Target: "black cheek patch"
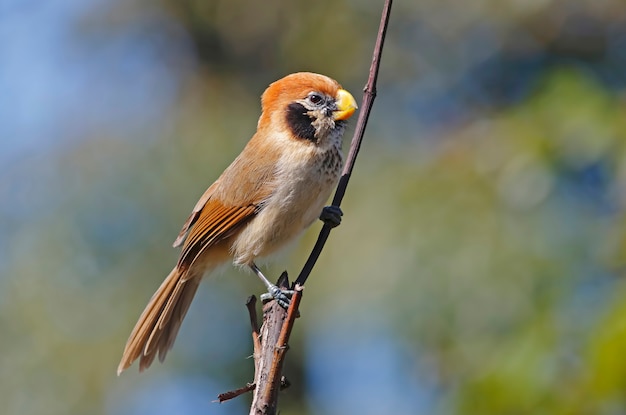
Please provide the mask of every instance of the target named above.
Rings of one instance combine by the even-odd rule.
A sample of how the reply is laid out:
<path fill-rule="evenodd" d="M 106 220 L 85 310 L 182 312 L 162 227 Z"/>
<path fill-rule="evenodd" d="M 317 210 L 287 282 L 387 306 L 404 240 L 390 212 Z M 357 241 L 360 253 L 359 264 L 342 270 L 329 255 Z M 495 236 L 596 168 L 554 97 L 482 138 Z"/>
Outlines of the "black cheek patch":
<path fill-rule="evenodd" d="M 312 141 L 316 141 L 315 134 L 316 130 L 312 124 L 312 120 L 307 114 L 308 110 L 301 104 L 297 103 L 290 103 L 287 108 L 287 113 L 286 117 L 287 123 L 292 132 L 296 137 Z"/>

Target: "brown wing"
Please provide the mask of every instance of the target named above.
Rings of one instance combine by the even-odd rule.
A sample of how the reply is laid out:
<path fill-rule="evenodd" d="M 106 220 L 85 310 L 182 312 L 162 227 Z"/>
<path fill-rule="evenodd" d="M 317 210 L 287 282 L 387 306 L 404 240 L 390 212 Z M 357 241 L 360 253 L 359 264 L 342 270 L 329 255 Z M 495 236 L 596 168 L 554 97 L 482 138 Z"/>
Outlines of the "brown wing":
<path fill-rule="evenodd" d="M 199 256 L 208 248 L 231 235 L 249 220 L 253 218 L 258 211 L 258 206 L 254 204 L 243 206 L 226 206 L 216 200 L 209 199 L 197 216 L 185 240 L 178 264 L 179 269 L 183 270 L 188 269 Z"/>
<path fill-rule="evenodd" d="M 209 247 L 233 234 L 260 210 L 264 202 L 272 193 L 276 185 L 275 177 L 276 173 L 276 162 L 281 153 L 269 145 L 273 142 L 259 134 L 255 134 L 243 151 L 223 173 L 214 184 L 210 186 L 197 203 L 173 245 L 177 246 L 184 242 L 178 265 L 181 270 L 185 270 Z"/>

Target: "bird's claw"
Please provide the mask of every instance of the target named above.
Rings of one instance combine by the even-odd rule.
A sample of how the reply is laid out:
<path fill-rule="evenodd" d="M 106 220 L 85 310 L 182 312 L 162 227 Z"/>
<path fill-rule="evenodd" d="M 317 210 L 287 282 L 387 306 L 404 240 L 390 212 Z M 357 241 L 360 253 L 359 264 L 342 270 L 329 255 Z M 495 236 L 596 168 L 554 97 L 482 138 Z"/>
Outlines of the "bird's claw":
<path fill-rule="evenodd" d="M 343 214 L 342 209 L 338 206 L 331 205 L 323 208 L 321 213 L 319 219 L 332 228 L 339 226 L 341 222 Z"/>
<path fill-rule="evenodd" d="M 276 300 L 279 305 L 285 309 L 288 309 L 291 301 L 291 297 L 294 295 L 294 290 L 281 290 L 277 285 L 272 285 L 268 288 L 268 292 L 261 295 L 261 300 L 265 303 L 272 300 Z"/>

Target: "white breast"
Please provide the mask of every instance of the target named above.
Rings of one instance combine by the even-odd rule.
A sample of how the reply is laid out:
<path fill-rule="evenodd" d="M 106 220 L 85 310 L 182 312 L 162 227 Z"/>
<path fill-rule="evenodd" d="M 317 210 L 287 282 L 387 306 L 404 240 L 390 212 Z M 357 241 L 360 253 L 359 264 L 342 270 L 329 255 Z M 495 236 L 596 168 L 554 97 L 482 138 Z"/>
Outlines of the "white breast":
<path fill-rule="evenodd" d="M 338 180 L 341 167 L 340 135 L 328 140 L 326 146 L 308 145 L 288 137 L 281 137 L 283 153 L 276 166 L 276 189 L 265 203 L 255 218 L 250 221 L 233 242 L 231 247 L 235 264 L 248 264 L 258 257 L 266 256 L 280 249 L 299 235 L 318 218 Z M 332 156 L 335 161 L 328 159 Z"/>

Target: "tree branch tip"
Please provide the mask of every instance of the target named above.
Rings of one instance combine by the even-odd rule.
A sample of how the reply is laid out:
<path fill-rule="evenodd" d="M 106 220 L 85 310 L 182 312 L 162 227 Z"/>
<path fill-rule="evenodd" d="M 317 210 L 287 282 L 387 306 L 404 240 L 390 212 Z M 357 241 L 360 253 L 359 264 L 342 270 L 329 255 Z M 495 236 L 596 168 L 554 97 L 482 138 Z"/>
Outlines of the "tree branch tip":
<path fill-rule="evenodd" d="M 276 285 L 281 288 L 288 288 L 289 286 L 288 272 L 286 270 L 282 272 L 277 281 L 277 283 Z"/>
<path fill-rule="evenodd" d="M 254 333 L 258 335 L 259 331 L 258 320 L 256 306 L 256 298 L 253 294 L 252 296 L 248 297 L 248 301 L 246 302 L 246 306 L 248 310 L 251 327 Z"/>
<path fill-rule="evenodd" d="M 250 295 L 247 299 L 245 303 L 245 304 L 247 307 L 252 306 L 254 307 L 256 304 L 257 299 L 255 295 Z"/>
<path fill-rule="evenodd" d="M 247 383 L 246 386 L 233 390 L 219 394 L 216 400 L 213 400 L 212 403 L 222 403 L 228 400 L 233 399 L 245 393 L 251 392 L 255 389 L 256 385 L 255 383 Z"/>

